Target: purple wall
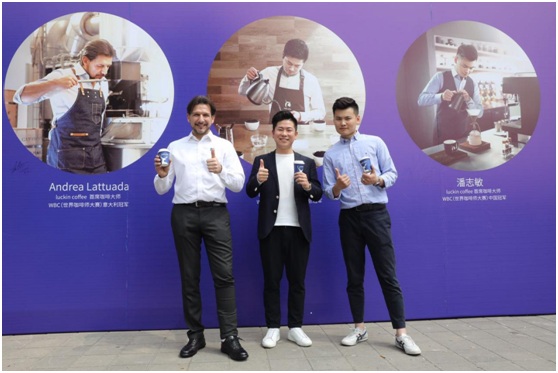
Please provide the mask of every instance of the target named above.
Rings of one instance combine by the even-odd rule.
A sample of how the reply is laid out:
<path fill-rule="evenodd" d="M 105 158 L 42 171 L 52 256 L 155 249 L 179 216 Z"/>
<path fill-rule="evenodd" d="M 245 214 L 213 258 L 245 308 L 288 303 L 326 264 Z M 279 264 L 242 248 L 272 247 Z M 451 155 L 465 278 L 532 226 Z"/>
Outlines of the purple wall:
<path fill-rule="evenodd" d="M 555 3 L 365 4 L 213 4 L 148 3 L 50 4 L 3 3 L 3 80 L 15 50 L 39 26 L 62 15 L 83 11 L 106 12 L 130 20 L 151 35 L 166 54 L 175 78 L 174 106 L 171 119 L 161 139 L 147 155 L 123 170 L 96 177 L 72 175 L 50 168 L 33 157 L 15 137 L 4 110 L 2 126 L 3 206 L 3 334 L 76 331 L 186 328 L 182 316 L 178 267 L 170 227 L 171 193 L 161 197 L 154 192 L 152 160 L 156 150 L 189 132 L 184 109 L 192 96 L 205 93 L 209 70 L 218 49 L 235 31 L 256 20 L 277 15 L 291 15 L 306 18 L 326 26 L 344 40 L 359 62 L 366 82 L 367 114 L 360 132 L 377 134 L 386 141 L 401 176 L 389 193 L 399 277 L 404 292 L 408 319 L 555 313 L 556 137 Z M 494 169 L 483 171 L 457 171 L 430 160 L 412 141 L 401 122 L 395 98 L 398 69 L 406 50 L 418 37 L 436 25 L 457 20 L 481 21 L 506 33 L 527 53 L 540 79 L 541 109 L 537 129 L 528 144 L 517 157 Z M 327 200 L 312 206 L 314 235 L 307 277 L 306 324 L 351 322 L 345 290 L 345 273 L 337 229 L 338 203 Z M 240 326 L 263 325 L 262 280 L 256 234 L 257 204 L 243 193 L 229 195 L 235 255 L 234 260 Z M 128 207 L 58 209 L 48 208 L 53 196 L 50 184 L 128 183 L 130 190 L 121 194 Z M 482 189 L 458 187 L 459 179 L 478 180 L 484 189 L 499 189 L 498 198 L 485 201 L 443 202 L 448 190 Z M 388 315 L 368 257 L 366 321 L 388 320 Z M 217 326 L 213 286 L 204 256 L 203 288 L 205 321 L 208 327 Z M 246 174 L 252 166 L 243 161 Z"/>

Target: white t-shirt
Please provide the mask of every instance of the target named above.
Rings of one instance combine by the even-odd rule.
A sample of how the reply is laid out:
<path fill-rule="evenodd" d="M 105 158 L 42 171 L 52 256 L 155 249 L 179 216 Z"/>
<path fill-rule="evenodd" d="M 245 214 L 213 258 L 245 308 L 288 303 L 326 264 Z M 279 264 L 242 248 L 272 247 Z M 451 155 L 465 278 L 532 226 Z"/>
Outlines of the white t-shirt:
<path fill-rule="evenodd" d="M 294 195 L 294 154 L 276 154 L 276 160 L 279 189 L 279 202 L 275 226 L 294 226 L 299 227 L 298 215 Z"/>

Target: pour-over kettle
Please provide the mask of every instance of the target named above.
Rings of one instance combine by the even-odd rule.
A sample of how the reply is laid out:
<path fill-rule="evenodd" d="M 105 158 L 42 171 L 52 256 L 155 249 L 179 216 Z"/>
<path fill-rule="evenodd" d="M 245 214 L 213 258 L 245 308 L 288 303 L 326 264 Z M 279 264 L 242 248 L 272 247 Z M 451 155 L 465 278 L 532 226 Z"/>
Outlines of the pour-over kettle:
<path fill-rule="evenodd" d="M 270 104 L 272 100 L 268 97 L 270 88 L 269 83 L 269 79 L 263 79 L 262 73 L 258 73 L 258 77 L 252 80 L 251 83 L 246 92 L 247 97 L 253 104 L 257 105 L 266 104 Z"/>
<path fill-rule="evenodd" d="M 462 92 L 456 92 L 452 97 L 452 99 L 448 107 L 457 111 L 461 111 L 462 107 L 465 102 L 465 100 Z"/>

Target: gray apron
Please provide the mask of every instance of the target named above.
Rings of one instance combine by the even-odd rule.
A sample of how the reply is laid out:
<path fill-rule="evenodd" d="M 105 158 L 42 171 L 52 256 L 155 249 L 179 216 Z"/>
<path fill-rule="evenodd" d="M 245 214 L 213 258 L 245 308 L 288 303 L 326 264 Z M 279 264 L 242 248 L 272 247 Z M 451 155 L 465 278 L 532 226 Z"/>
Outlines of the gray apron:
<path fill-rule="evenodd" d="M 74 105 L 60 118 L 56 120 L 55 127 L 51 130 L 50 139 L 47 155 L 47 163 L 51 166 L 69 172 L 81 174 L 89 174 L 106 173 L 107 171 L 101 143 L 102 116 L 105 109 L 105 102 L 101 90 L 85 89 L 81 85 Z"/>

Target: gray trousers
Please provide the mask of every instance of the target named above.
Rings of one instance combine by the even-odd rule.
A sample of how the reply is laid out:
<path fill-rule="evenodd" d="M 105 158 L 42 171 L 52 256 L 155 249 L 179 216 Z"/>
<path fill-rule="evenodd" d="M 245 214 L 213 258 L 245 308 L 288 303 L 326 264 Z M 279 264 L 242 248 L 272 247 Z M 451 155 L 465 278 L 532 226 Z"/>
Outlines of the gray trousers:
<path fill-rule="evenodd" d="M 188 335 L 190 337 L 203 333 L 205 328 L 202 323 L 202 304 L 200 290 L 201 254 L 201 244 L 203 239 L 214 283 L 221 339 L 233 335 L 237 335 L 237 317 L 234 282 L 232 267 L 232 241 L 230 227 L 230 217 L 226 206 L 216 207 L 198 207 L 186 205 L 175 204 L 172 210 L 171 223 L 181 275 L 183 305 L 185 321 L 189 328 Z"/>

